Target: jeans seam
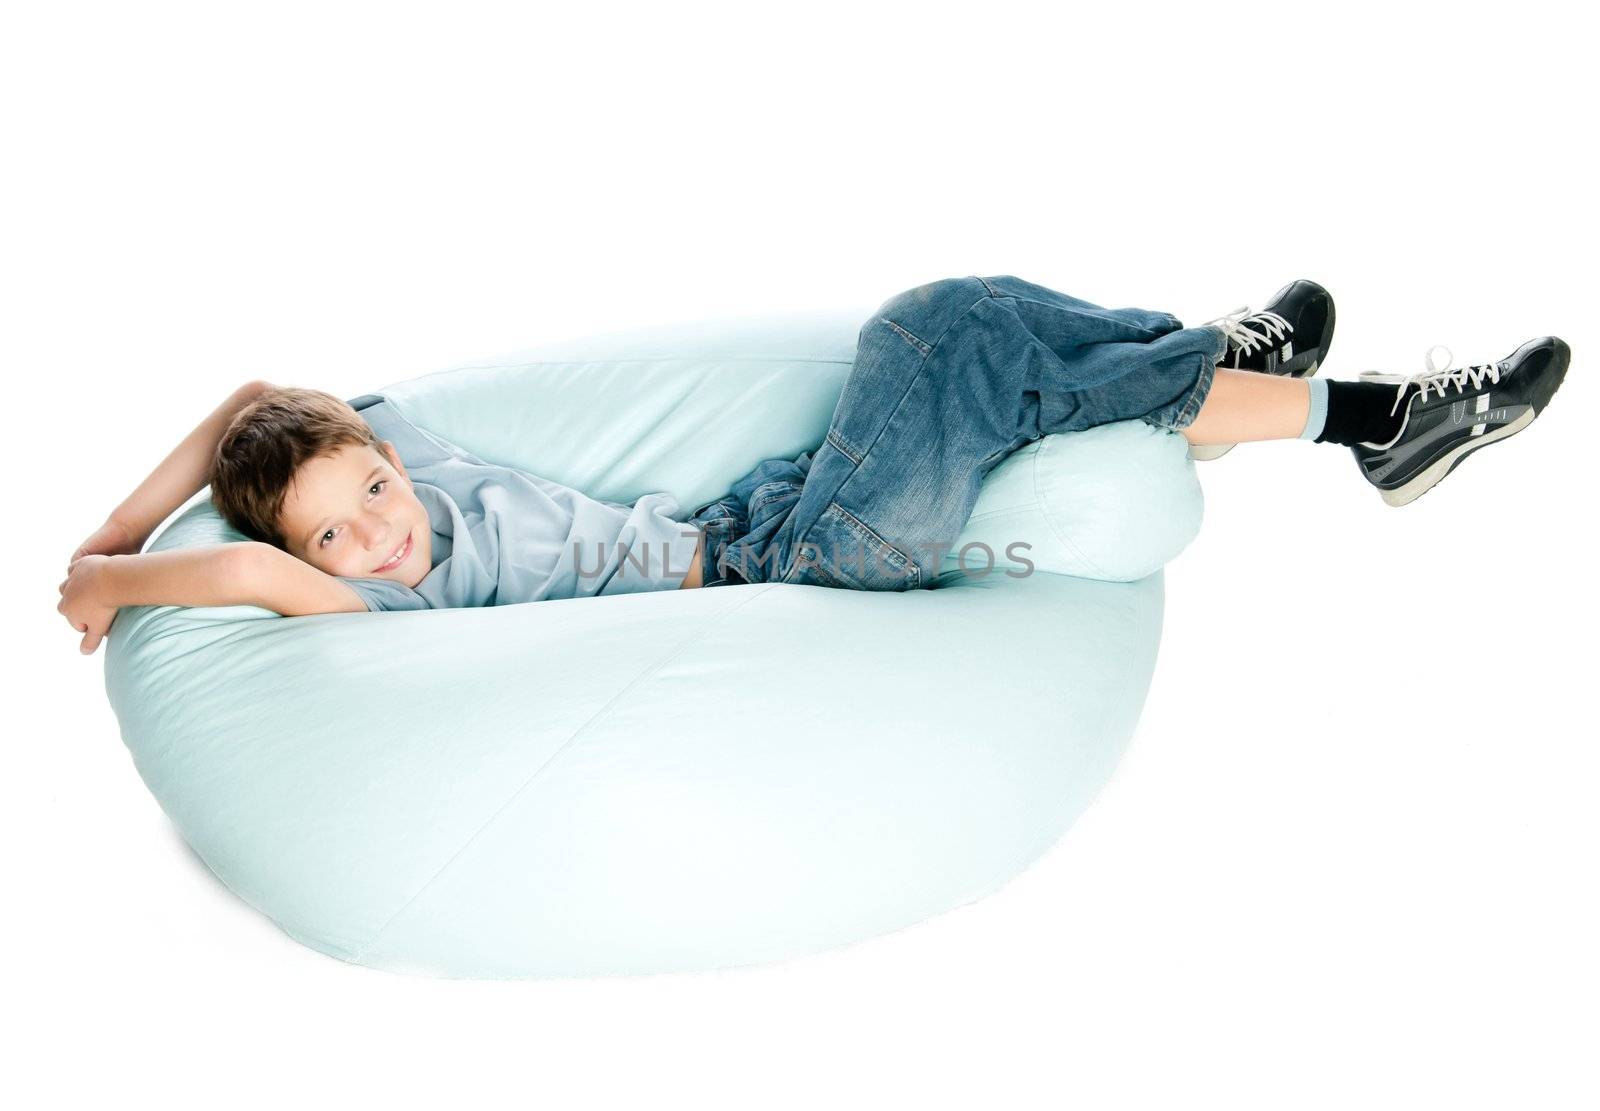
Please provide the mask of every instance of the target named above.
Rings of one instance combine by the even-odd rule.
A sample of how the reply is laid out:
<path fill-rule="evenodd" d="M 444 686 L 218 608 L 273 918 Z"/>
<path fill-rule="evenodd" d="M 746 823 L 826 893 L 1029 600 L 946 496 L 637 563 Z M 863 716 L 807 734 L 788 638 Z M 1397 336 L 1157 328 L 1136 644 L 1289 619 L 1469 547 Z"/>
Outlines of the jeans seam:
<path fill-rule="evenodd" d="M 926 372 L 928 360 L 951 329 L 985 299 L 993 294 L 987 282 L 977 275 L 973 275 L 988 292 L 986 296 L 975 300 L 950 319 L 935 341 L 926 345 L 926 350 L 922 351 L 918 366 L 907 382 L 903 391 L 888 410 L 888 415 L 874 440 L 873 444 L 853 455 L 835 443 L 836 447 L 852 462 L 852 474 L 844 476 L 839 484 L 841 488 L 860 468 L 867 455 L 873 450 L 894 416 L 900 409 L 916 384 Z M 887 317 L 877 317 L 879 321 L 888 325 L 898 333 L 918 343 L 923 342 Z M 799 545 L 806 542 L 816 522 L 814 522 L 793 539 L 793 545 L 798 549 Z M 917 585 L 921 586 L 921 570 L 912 560 L 912 566 L 916 568 Z M 790 582 L 790 575 L 785 575 L 781 581 Z M 830 426 L 829 441 L 835 440 Z"/>
<path fill-rule="evenodd" d="M 990 290 L 985 296 L 974 301 L 952 317 L 937 338 L 927 344 L 927 350 L 924 354 L 924 361 L 938 347 L 949 330 L 972 310 L 977 304 L 993 295 L 987 283 L 981 277 L 971 275 L 982 283 L 986 290 Z M 912 335 L 893 322 L 883 317 L 879 317 L 883 322 L 889 324 L 905 335 Z M 924 342 L 918 339 L 919 343 Z"/>
<path fill-rule="evenodd" d="M 916 384 L 922 377 L 933 352 L 938 348 L 949 331 L 971 311 L 983 298 L 970 304 L 948 322 L 937 339 L 927 346 L 927 350 L 923 353 L 915 372 L 906 383 L 905 388 L 888 411 L 888 415 L 873 444 L 858 453 L 860 458 L 853 461 L 858 469 L 866 456 L 870 454 L 889 422 L 902 406 Z M 911 335 L 888 318 L 879 317 L 880 320 L 905 335 Z"/>
<path fill-rule="evenodd" d="M 1090 311 L 1074 307 L 1068 310 L 1095 319 L 1117 324 L 1131 328 L 1154 338 L 1158 338 L 1169 333 L 1162 333 L 1135 325 L 1121 319 L 1105 315 L 1109 310 Z M 1036 305 L 1060 311 L 1060 306 L 1055 306 L 1035 298 L 1011 294 L 996 294 L 997 298 L 1016 300 L 1021 303 Z M 1163 314 L 1181 324 L 1177 319 L 1169 314 Z"/>
<path fill-rule="evenodd" d="M 770 504 L 786 497 L 798 497 L 800 493 L 791 480 L 775 479 L 762 484 L 753 491 L 747 505 L 747 517 L 753 518 Z"/>
<path fill-rule="evenodd" d="M 881 322 L 888 325 L 909 343 L 925 358 L 932 350 L 930 345 L 894 321 L 886 317 L 879 317 Z"/>
<path fill-rule="evenodd" d="M 859 467 L 862 457 L 862 453 L 857 452 L 838 435 L 835 429 L 830 428 L 825 440 L 843 455 L 855 466 Z"/>
<path fill-rule="evenodd" d="M 901 570 L 911 569 L 913 586 L 920 585 L 921 579 L 921 567 L 908 557 L 836 501 L 830 504 L 829 509 L 835 510 L 844 520 L 847 526 L 857 530 L 880 546 L 883 551 L 887 552 Z"/>

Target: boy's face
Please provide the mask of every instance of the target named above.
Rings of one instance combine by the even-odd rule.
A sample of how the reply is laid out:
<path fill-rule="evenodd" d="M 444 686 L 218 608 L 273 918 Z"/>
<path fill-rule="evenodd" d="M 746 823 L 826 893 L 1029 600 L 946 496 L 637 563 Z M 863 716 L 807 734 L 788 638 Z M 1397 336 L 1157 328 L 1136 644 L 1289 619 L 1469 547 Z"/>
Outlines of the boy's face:
<path fill-rule="evenodd" d="M 333 576 L 392 579 L 413 588 L 431 571 L 431 524 L 425 506 L 420 502 L 391 442 L 384 441 L 381 454 L 368 445 L 345 445 L 336 454 L 321 456 L 302 464 L 293 478 L 280 515 L 286 548 L 291 554 Z"/>

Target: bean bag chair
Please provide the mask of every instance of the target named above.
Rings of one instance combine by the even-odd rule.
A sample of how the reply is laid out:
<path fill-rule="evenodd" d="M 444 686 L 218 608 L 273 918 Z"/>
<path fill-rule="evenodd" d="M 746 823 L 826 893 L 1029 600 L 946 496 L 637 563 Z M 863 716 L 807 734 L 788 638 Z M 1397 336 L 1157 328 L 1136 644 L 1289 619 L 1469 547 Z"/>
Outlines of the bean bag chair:
<path fill-rule="evenodd" d="M 1013 454 L 987 476 L 974 514 L 934 588 L 887 594 L 770 583 L 473 608 L 283 617 L 258 607 L 124 607 L 110 630 L 105 660 L 108 695 L 139 773 L 182 836 L 221 881 L 299 942 L 345 961 L 401 972 L 468 978 L 565 977 L 723 968 L 809 953 L 897 929 L 991 893 L 1056 842 L 1111 773 L 1136 723 L 1153 669 L 1162 615 L 1162 567 L 1198 530 L 1202 501 L 1183 437 L 1132 421 L 1045 438 Z M 766 458 L 794 457 L 821 444 L 852 361 L 863 312 L 717 322 L 604 336 L 404 381 L 377 391 L 411 422 L 491 462 L 520 467 L 619 505 L 664 489 L 689 513 Z M 174 518 L 149 550 L 243 539 L 203 500 Z M 1020 540 L 1030 567 L 1006 557 Z"/>

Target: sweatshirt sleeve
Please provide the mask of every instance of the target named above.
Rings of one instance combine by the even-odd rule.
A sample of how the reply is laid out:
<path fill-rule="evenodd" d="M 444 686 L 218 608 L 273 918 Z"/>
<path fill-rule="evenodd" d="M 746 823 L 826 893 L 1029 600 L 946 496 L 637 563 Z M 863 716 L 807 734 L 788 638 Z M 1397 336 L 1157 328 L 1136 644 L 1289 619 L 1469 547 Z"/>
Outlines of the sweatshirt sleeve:
<path fill-rule="evenodd" d="M 430 609 L 429 602 L 414 590 L 392 580 L 377 578 L 353 578 L 338 576 L 339 580 L 355 591 L 369 611 Z"/>

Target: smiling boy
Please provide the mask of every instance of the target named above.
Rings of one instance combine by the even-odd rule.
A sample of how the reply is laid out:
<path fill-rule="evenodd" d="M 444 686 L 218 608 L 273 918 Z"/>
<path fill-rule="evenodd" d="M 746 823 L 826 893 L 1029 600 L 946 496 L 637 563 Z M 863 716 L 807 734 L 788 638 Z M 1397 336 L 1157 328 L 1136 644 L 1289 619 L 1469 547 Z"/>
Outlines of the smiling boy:
<path fill-rule="evenodd" d="M 414 589 L 432 567 L 432 531 L 428 515 L 391 443 L 383 442 L 377 452 L 367 445 L 341 447 L 332 454 L 314 458 L 301 465 L 279 511 L 285 550 L 333 577 L 389 577 Z"/>
<path fill-rule="evenodd" d="M 93 653 L 120 606 L 150 604 L 196 606 L 257 605 L 285 615 L 485 605 L 701 586 L 700 532 L 673 519 L 678 504 L 667 494 L 649 494 L 631 507 L 595 500 L 567 486 L 482 460 L 416 427 L 379 395 L 366 395 L 349 403 L 319 391 L 252 382 L 241 387 L 193 432 L 74 554 L 59 608 L 84 636 L 80 650 Z M 138 555 L 156 526 L 208 483 L 219 515 L 249 540 Z"/>
<path fill-rule="evenodd" d="M 685 520 L 669 493 L 648 494 L 629 506 L 599 501 L 556 482 L 487 462 L 414 425 L 381 394 L 344 402 L 323 392 L 249 383 L 206 420 L 74 555 L 59 607 L 92 653 L 122 604 L 259 605 L 284 615 L 494 605 L 652 590 L 775 582 L 882 591 L 936 586 L 946 552 L 969 517 L 984 475 L 1013 451 L 1046 435 L 1136 419 L 1185 436 L 1196 458 L 1215 459 L 1237 442 L 1294 439 L 1345 446 L 1388 505 L 1409 505 L 1474 453 L 1524 430 L 1542 412 L 1565 377 L 1571 351 L 1555 336 L 1538 337 L 1493 363 L 1426 371 L 1337 382 L 1314 378 L 1330 347 L 1335 317 L 1332 297 L 1314 281 L 1292 281 L 1258 311 L 1242 310 L 1191 329 L 1161 311 L 1106 309 L 1008 275 L 932 282 L 890 298 L 861 328 L 854 361 L 823 444 L 794 460 L 768 459 Z M 217 511 L 250 541 L 137 555 L 155 527 L 209 481 Z"/>
<path fill-rule="evenodd" d="M 474 607 L 682 587 L 690 578 L 698 531 L 681 523 L 678 503 L 667 493 L 648 494 L 630 506 L 601 501 L 552 480 L 488 462 L 414 425 L 383 395 L 365 395 L 347 403 L 315 389 L 269 389 L 237 415 L 218 445 L 211 477 L 214 504 L 225 521 L 266 547 L 257 554 L 275 588 L 268 607 L 283 612 L 278 602 L 320 613 L 332 608 L 381 610 Z"/>

